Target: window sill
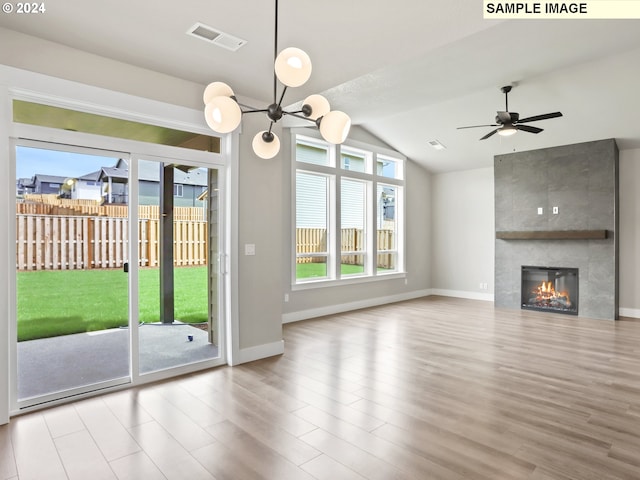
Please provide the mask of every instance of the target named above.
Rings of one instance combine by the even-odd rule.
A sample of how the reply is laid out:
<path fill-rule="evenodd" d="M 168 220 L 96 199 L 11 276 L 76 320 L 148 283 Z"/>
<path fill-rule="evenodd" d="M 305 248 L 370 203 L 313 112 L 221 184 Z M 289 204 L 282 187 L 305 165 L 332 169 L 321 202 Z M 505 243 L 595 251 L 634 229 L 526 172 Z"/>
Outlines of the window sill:
<path fill-rule="evenodd" d="M 380 274 L 373 276 L 348 277 L 337 280 L 333 279 L 321 279 L 294 284 L 291 287 L 291 291 L 297 291 L 314 289 L 319 288 L 333 287 L 382 281 L 402 279 L 406 278 L 406 272 L 396 272 L 392 273 Z"/>

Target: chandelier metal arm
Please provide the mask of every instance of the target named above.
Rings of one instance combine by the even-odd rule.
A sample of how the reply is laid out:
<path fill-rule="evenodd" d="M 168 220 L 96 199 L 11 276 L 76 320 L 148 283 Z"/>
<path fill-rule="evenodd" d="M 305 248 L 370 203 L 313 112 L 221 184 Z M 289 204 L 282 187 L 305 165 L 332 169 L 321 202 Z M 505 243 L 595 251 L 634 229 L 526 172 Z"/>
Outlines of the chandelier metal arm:
<path fill-rule="evenodd" d="M 286 92 L 288 87 L 285 85 L 279 100 L 277 104 L 279 108 L 280 107 L 281 107 L 284 97 L 284 96 Z"/>
<path fill-rule="evenodd" d="M 267 113 L 268 111 L 268 109 L 253 109 L 249 110 L 244 110 L 243 109 L 242 114 L 257 113 Z"/>
<path fill-rule="evenodd" d="M 283 115 L 288 115 L 296 118 L 316 123 L 316 120 L 309 118 L 308 117 L 303 115 L 299 115 L 299 113 L 304 113 L 301 111 L 293 112 L 289 112 L 283 111 Z"/>

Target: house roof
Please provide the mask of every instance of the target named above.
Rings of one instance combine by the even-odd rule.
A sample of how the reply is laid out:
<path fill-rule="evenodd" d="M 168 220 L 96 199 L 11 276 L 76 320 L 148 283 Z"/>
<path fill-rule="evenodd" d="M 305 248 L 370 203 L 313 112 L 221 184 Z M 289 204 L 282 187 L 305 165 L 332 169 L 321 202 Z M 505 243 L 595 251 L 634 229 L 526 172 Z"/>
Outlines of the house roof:
<path fill-rule="evenodd" d="M 38 181 L 46 183 L 56 183 L 63 184 L 67 178 L 68 177 L 61 176 L 42 174 L 34 174 L 33 179 L 33 184 L 35 184 L 37 180 Z"/>
<path fill-rule="evenodd" d="M 103 171 L 99 170 L 98 171 L 92 172 L 84 175 L 78 178 L 79 180 L 90 181 L 97 181 L 100 179 L 100 175 Z"/>

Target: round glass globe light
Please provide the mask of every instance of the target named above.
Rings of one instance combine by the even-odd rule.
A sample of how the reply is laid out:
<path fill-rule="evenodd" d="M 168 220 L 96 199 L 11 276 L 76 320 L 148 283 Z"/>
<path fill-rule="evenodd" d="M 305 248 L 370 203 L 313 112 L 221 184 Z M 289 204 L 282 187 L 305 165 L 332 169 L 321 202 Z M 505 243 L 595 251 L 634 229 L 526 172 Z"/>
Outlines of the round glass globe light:
<path fill-rule="evenodd" d="M 315 120 L 326 115 L 330 110 L 330 105 L 326 98 L 321 95 L 315 94 L 309 96 L 303 101 L 303 105 L 309 105 L 312 110 L 311 114 L 308 118 Z"/>
<path fill-rule="evenodd" d="M 293 47 L 289 47 L 280 52 L 275 61 L 275 73 L 280 82 L 289 87 L 297 87 L 303 85 L 309 79 L 312 70 L 312 66 L 310 58 L 303 50 Z"/>
<path fill-rule="evenodd" d="M 252 144 L 253 149 L 255 154 L 259 157 L 265 159 L 270 159 L 277 155 L 280 149 L 280 141 L 277 135 L 272 132 L 273 138 L 272 142 L 265 142 L 261 136 L 267 131 L 261 131 L 256 134 L 253 139 Z"/>
<path fill-rule="evenodd" d="M 221 133 L 227 133 L 231 132 L 237 128 L 241 121 L 242 113 L 240 108 L 236 101 L 226 96 L 219 96 L 212 99 L 205 107 L 205 119 L 209 127 L 216 132 Z"/>
<path fill-rule="evenodd" d="M 234 93 L 230 86 L 223 82 L 211 82 L 205 89 L 203 95 L 203 100 L 205 105 L 211 102 L 214 98 L 219 96 L 230 97 L 234 95 Z"/>
<path fill-rule="evenodd" d="M 323 138 L 329 142 L 335 144 L 342 144 L 346 139 L 350 130 L 351 122 L 350 117 L 345 113 L 341 111 L 331 111 L 321 118 L 319 129 Z"/>

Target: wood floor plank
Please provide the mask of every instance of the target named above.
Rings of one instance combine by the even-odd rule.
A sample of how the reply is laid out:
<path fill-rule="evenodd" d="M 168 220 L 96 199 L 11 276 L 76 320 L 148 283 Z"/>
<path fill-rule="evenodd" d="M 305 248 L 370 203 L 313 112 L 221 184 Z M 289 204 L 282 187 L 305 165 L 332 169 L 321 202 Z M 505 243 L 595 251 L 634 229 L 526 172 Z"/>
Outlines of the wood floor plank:
<path fill-rule="evenodd" d="M 363 476 L 368 479 L 375 480 L 409 480 L 411 477 L 401 470 L 372 455 L 353 444 L 343 440 L 321 429 L 317 429 L 301 437 L 301 439 L 331 458 Z"/>
<path fill-rule="evenodd" d="M 85 426 L 73 405 L 64 405 L 43 411 L 43 416 L 49 429 L 52 438 L 56 438 L 81 431 L 86 430 Z"/>
<path fill-rule="evenodd" d="M 224 445 L 227 450 L 226 454 L 229 460 L 233 451 L 237 462 L 253 470 L 257 477 L 268 479 L 291 480 L 313 480 L 313 478 L 305 472 L 272 449 L 270 445 L 262 443 L 250 434 L 232 423 L 227 421 L 208 427 L 208 431 L 219 441 L 219 445 Z M 212 472 L 218 479 L 226 476 L 216 470 Z M 232 468 L 233 473 L 237 468 Z"/>
<path fill-rule="evenodd" d="M 102 397 L 103 401 L 124 427 L 128 428 L 152 421 L 153 417 L 138 403 L 137 399 L 139 392 L 138 388 L 131 389 L 108 394 Z"/>
<path fill-rule="evenodd" d="M 42 414 L 36 413 L 31 415 L 24 416 L 13 419 L 10 425 L 12 441 L 18 474 L 20 480 L 34 480 L 38 479 L 57 480 L 67 480 L 67 476 Z"/>
<path fill-rule="evenodd" d="M 86 429 L 73 433 L 59 437 L 54 440 L 55 444 L 68 476 L 69 480 L 85 480 L 90 478 L 93 480 L 116 480 L 116 476 Z"/>
<path fill-rule="evenodd" d="M 17 470 L 15 462 L 13 447 L 11 439 L 11 431 L 9 425 L 2 425 L 0 428 L 0 479 L 8 479 L 17 476 Z"/>
<path fill-rule="evenodd" d="M 343 480 L 362 480 L 366 478 L 342 464 L 325 455 L 321 455 L 317 457 L 301 466 L 301 467 L 315 478 L 319 480 L 334 480 L 338 479 Z"/>
<path fill-rule="evenodd" d="M 159 392 L 164 388 L 162 384 L 154 388 L 144 389 L 138 396 L 137 400 L 154 419 L 159 424 L 188 451 L 194 450 L 213 443 L 214 439 L 207 433 L 205 429 L 194 421 L 179 408 L 165 399 Z"/>
<path fill-rule="evenodd" d="M 250 433 L 258 440 L 268 445 L 285 458 L 296 465 L 300 465 L 319 455 L 319 452 L 300 440 L 298 436 L 313 430 L 316 426 L 289 412 L 284 411 L 270 415 L 263 415 L 261 411 L 248 408 L 241 402 L 234 402 L 234 395 L 223 394 L 211 389 L 209 384 L 201 381 L 197 382 L 180 382 L 189 392 L 201 399 L 205 404 L 214 406 L 220 413 L 220 420 L 227 420 L 231 422 Z"/>
<path fill-rule="evenodd" d="M 191 480 L 215 480 L 214 476 L 210 473 L 175 439 L 160 425 L 155 420 L 129 429 L 132 435 L 148 456 L 168 480 L 182 480 L 187 478 Z M 208 443 L 207 447 L 213 445 Z"/>
<path fill-rule="evenodd" d="M 75 408 L 86 427 L 107 460 L 110 461 L 140 451 L 140 447 L 125 428 L 113 414 L 100 397 L 97 397 L 75 404 Z"/>
<path fill-rule="evenodd" d="M 141 451 L 110 462 L 111 467 L 119 480 L 166 480 L 166 478 L 144 451 Z"/>
<path fill-rule="evenodd" d="M 464 477 L 444 467 L 387 440 L 340 419 L 312 406 L 308 406 L 295 413 L 317 425 L 321 429 L 379 458 L 405 472 L 412 478 L 420 479 L 425 478 L 432 480 L 460 480 Z"/>

